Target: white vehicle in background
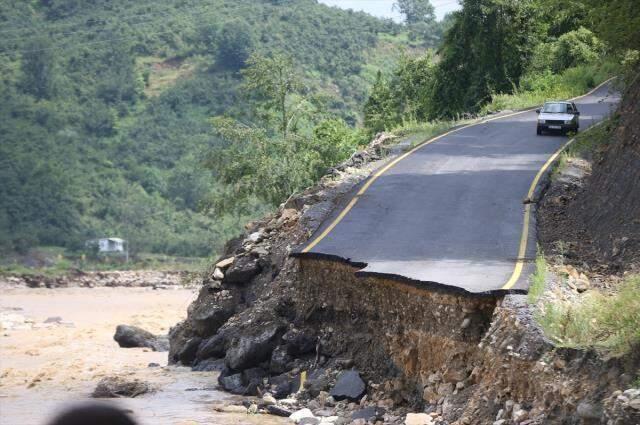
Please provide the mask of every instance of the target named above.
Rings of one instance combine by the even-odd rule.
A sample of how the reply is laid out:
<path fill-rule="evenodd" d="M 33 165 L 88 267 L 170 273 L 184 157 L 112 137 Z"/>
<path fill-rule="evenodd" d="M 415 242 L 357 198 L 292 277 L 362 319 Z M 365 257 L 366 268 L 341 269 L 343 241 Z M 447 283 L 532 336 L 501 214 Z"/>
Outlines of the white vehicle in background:
<path fill-rule="evenodd" d="M 579 128 L 579 117 L 580 113 L 573 102 L 561 101 L 556 101 L 552 102 L 546 102 L 542 108 L 535 111 L 538 113 L 537 126 L 537 134 L 540 135 L 545 131 L 555 130 L 565 134 L 570 131 L 576 133 Z"/>

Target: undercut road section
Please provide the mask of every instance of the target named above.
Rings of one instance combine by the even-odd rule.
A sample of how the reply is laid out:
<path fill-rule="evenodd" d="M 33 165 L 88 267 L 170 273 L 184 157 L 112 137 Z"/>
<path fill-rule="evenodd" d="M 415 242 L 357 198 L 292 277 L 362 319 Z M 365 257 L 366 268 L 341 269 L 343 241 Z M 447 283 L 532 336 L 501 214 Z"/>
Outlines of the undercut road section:
<path fill-rule="evenodd" d="M 433 287 L 477 295 L 497 295 L 503 293 L 526 293 L 536 251 L 535 225 L 531 207 L 523 203 L 540 172 L 569 140 L 560 134 L 536 136 L 536 111 L 526 111 L 488 120 L 455 130 L 412 150 L 385 166 L 353 191 L 294 256 L 341 260 L 363 268 L 356 275 L 377 275 L 424 287 Z M 580 131 L 585 130 L 610 115 L 620 99 L 609 84 L 604 84 L 585 96 L 575 99 L 580 113 Z"/>

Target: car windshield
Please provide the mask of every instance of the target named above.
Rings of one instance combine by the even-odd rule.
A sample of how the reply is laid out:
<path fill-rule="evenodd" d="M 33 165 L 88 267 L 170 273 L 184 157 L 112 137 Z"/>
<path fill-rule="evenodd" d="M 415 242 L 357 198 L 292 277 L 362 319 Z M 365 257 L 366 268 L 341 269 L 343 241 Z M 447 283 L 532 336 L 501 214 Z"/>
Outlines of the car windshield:
<path fill-rule="evenodd" d="M 568 105 L 564 103 L 545 103 L 542 112 L 547 113 L 566 113 L 567 111 L 567 107 Z"/>

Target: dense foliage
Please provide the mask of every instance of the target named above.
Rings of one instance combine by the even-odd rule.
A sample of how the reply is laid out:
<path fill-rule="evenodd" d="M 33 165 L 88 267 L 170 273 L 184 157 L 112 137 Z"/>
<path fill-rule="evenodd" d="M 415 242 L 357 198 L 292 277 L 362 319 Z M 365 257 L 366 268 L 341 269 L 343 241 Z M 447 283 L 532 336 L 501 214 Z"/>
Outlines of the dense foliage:
<path fill-rule="evenodd" d="M 208 255 L 236 232 L 245 221 L 280 202 L 292 191 L 308 183 L 330 164 L 347 156 L 361 139 L 342 144 L 341 133 L 350 137 L 372 80 L 371 69 L 381 67 L 379 49 L 399 50 L 403 45 L 402 26 L 367 15 L 323 6 L 312 0 L 174 0 L 161 2 L 156 0 L 48 0 L 19 2 L 0 0 L 0 12 L 0 162 L 0 249 L 23 250 L 36 245 L 58 245 L 81 249 L 87 239 L 108 235 L 127 238 L 133 250 L 184 255 Z M 258 67 L 250 58 L 254 51 L 265 57 L 286 57 L 298 83 L 283 112 L 269 102 L 282 102 L 277 94 L 271 99 L 269 80 L 256 80 L 248 74 Z M 221 116 L 263 132 L 270 149 L 265 159 L 253 144 L 233 143 L 221 118 L 214 129 L 210 117 Z M 244 165 L 256 168 L 249 192 L 242 192 L 233 177 Z M 303 111 L 323 111 L 313 120 L 303 120 Z M 339 147 L 326 146 L 340 139 Z M 211 205 L 224 207 L 202 210 Z"/>
<path fill-rule="evenodd" d="M 611 73 L 610 62 L 620 62 L 620 53 L 626 54 L 627 62 L 632 63 L 638 52 L 627 49 L 638 49 L 638 9 L 632 0 L 618 0 L 614 2 L 594 2 L 590 0 L 572 0 L 560 3 L 548 0 L 463 0 L 462 9 L 451 15 L 451 24 L 436 57 L 405 58 L 390 76 L 380 75 L 365 106 L 365 123 L 372 130 L 377 131 L 396 127 L 406 121 L 420 121 L 455 118 L 487 111 L 487 105 L 505 105 L 504 96 L 526 92 L 534 93 L 529 98 L 537 101 L 545 95 L 565 95 L 591 87 L 602 74 Z M 625 11 L 626 15 L 622 18 L 620 11 Z"/>

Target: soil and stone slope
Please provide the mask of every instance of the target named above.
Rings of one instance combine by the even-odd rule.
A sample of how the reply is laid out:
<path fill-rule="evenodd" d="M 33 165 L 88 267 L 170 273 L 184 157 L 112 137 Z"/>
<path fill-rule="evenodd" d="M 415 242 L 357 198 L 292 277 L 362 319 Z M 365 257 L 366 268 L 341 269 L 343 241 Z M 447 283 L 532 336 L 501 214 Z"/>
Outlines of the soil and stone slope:
<path fill-rule="evenodd" d="M 292 257 L 289 254 L 312 234 L 340 201 L 373 170 L 383 164 L 387 146 L 394 140 L 386 135 L 381 135 L 365 150 L 330 172 L 319 184 L 290 199 L 273 215 L 248 225 L 245 235 L 228 243 L 224 254 L 203 280 L 198 299 L 189 307 L 188 318 L 171 329 L 169 361 L 193 366 L 196 370 L 220 370 L 219 384 L 232 393 L 263 396 L 258 407 L 274 414 L 287 415 L 297 407 L 308 406 L 310 410 L 298 414 L 304 423 L 401 423 L 486 424 L 596 423 L 635 424 L 640 391 L 629 389 L 638 373 L 638 358 L 606 359 L 591 350 L 559 349 L 544 337 L 524 296 L 470 297 L 435 290 L 426 290 L 378 277 L 355 278 L 356 269 L 350 264 Z M 616 213 L 628 197 L 620 197 L 629 186 L 636 187 L 640 177 L 637 175 L 637 118 L 634 125 L 628 118 L 638 97 L 628 96 L 621 110 L 620 140 L 611 146 L 597 165 L 591 183 L 609 197 L 598 201 L 613 204 L 598 218 L 604 222 L 593 228 L 594 235 L 602 235 L 602 249 L 614 256 L 616 242 L 623 234 L 635 235 L 623 215 Z M 637 258 L 636 246 L 630 237 L 625 243 L 624 258 Z M 618 187 L 609 173 L 638 178 Z M 615 170 L 616 156 L 622 158 L 634 170 Z M 627 211 L 638 211 L 637 206 L 624 204 Z"/>

